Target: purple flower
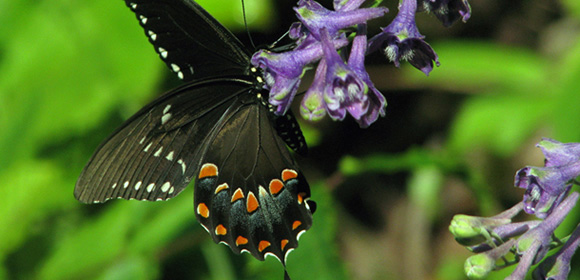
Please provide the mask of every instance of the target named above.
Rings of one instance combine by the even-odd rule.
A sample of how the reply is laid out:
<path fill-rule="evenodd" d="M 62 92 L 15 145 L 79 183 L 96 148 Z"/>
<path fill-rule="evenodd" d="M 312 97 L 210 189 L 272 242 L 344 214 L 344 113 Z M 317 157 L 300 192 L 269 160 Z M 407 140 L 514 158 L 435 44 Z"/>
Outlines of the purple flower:
<path fill-rule="evenodd" d="M 368 95 L 367 97 L 368 86 L 352 70 L 349 66 L 345 64 L 330 42 L 330 35 L 322 28 L 321 36 L 326 64 L 327 64 L 326 81 L 326 86 L 324 92 L 324 97 L 329 115 L 336 120 L 343 120 L 347 111 L 357 120 L 361 119 L 362 115 L 366 113 L 368 109 Z"/>
<path fill-rule="evenodd" d="M 542 140 L 535 146 L 540 147 L 545 157 L 545 166 L 548 167 L 564 165 L 579 161 L 580 161 L 580 143 L 562 143 L 552 139 L 546 138 L 542 138 Z"/>
<path fill-rule="evenodd" d="M 282 53 L 275 53 L 265 50 L 260 50 L 254 54 L 251 61 L 254 66 L 262 68 L 264 72 L 264 76 L 267 88 L 271 91 L 269 101 L 272 105 L 277 106 L 276 114 L 282 115 L 286 113 L 295 95 L 304 72 L 305 66 L 318 60 L 322 57 L 323 53 L 321 44 L 317 41 L 304 48 Z M 334 40 L 330 43 L 332 47 L 337 48 L 345 46 L 349 42 L 345 39 L 340 40 Z"/>
<path fill-rule="evenodd" d="M 354 39 L 347 65 L 329 42 L 329 35 L 324 28 L 321 32 L 324 54 L 324 58 L 320 60 L 313 82 L 302 101 L 300 111 L 303 117 L 310 120 L 319 120 L 327 113 L 334 119 L 342 120 L 348 111 L 362 127 L 367 127 L 377 119 L 379 115 L 384 116 L 386 103 L 384 96 L 374 87 L 364 67 L 364 61 L 367 45 L 366 41 L 365 26 L 361 24 L 357 35 Z"/>
<path fill-rule="evenodd" d="M 580 174 L 580 144 L 574 143 L 565 144 L 549 139 L 543 139 L 537 146 L 541 148 L 546 158 L 545 167 L 538 167 L 528 166 L 519 170 L 515 176 L 515 186 L 526 189 L 524 196 L 525 211 L 530 214 L 534 214 L 540 218 L 545 218 L 562 200 L 568 193 L 572 185 L 572 180 Z"/>
<path fill-rule="evenodd" d="M 445 27 L 449 27 L 458 20 L 461 19 L 464 23 L 470 18 L 471 14 L 471 8 L 467 0 L 418 0 L 418 12 L 426 11 L 431 12 L 442 22 Z"/>
<path fill-rule="evenodd" d="M 335 11 L 329 10 L 313 0 L 300 0 L 295 10 L 300 22 L 293 23 L 289 31 L 289 37 L 295 41 L 294 50 L 283 53 L 275 53 L 265 50 L 255 53 L 252 59 L 252 64 L 263 69 L 265 82 L 265 88 L 270 90 L 269 102 L 276 107 L 275 113 L 279 115 L 286 113 L 295 95 L 304 72 L 314 63 L 319 62 L 315 79 L 303 99 L 300 109 L 301 115 L 310 120 L 318 120 L 327 114 L 335 120 L 343 120 L 347 112 L 354 117 L 361 127 L 367 127 L 377 119 L 379 115 L 384 116 L 386 103 L 384 96 L 376 89 L 365 70 L 364 61 L 367 46 L 366 33 L 366 21 L 385 15 L 387 8 L 358 8 L 365 0 L 334 0 Z M 353 32 L 353 43 L 347 64 L 337 51 L 350 43 L 346 32 Z M 354 27 L 359 29 L 354 33 Z"/>
<path fill-rule="evenodd" d="M 365 23 L 369 20 L 382 16 L 389 11 L 385 8 L 374 8 L 354 9 L 353 4 L 346 3 L 343 9 L 335 11 L 329 10 L 313 0 L 301 0 L 298 7 L 294 8 L 300 21 L 310 32 L 316 38 L 320 39 L 320 29 L 325 28 L 332 38 L 337 36 L 339 30 L 359 24 Z"/>
<path fill-rule="evenodd" d="M 359 76 L 369 89 L 368 96 L 368 110 L 360 118 L 356 120 L 362 128 L 365 128 L 377 120 L 378 116 L 384 116 L 385 114 L 386 100 L 382 94 L 375 87 L 366 71 L 364 64 L 365 56 L 367 45 L 366 26 L 361 24 L 358 29 L 358 33 L 353 40 L 352 47 L 348 62 L 349 67 Z"/>
<path fill-rule="evenodd" d="M 326 81 L 325 77 L 327 70 L 326 62 L 324 58 L 319 62 L 319 64 L 316 71 L 314 80 L 309 88 L 306 93 L 302 100 L 300 108 L 300 113 L 303 118 L 313 121 L 321 120 L 326 114 L 326 105 L 324 101 L 324 90 L 326 85 Z"/>
<path fill-rule="evenodd" d="M 393 62 L 398 68 L 400 60 L 405 60 L 418 69 L 428 75 L 433 70 L 433 61 L 438 66 L 440 65 L 437 55 L 430 45 L 423 40 L 425 38 L 418 31 L 415 21 L 415 14 L 417 6 L 417 0 L 404 0 L 400 6 L 399 12 L 393 22 L 370 40 L 369 52 L 381 48 L 389 60 Z"/>
<path fill-rule="evenodd" d="M 543 259 L 550 248 L 553 233 L 566 217 L 575 205 L 578 199 L 579 195 L 576 191 L 567 197 L 541 224 L 522 235 L 517 241 L 516 248 L 517 254 L 521 256 L 519 264 L 512 274 L 507 279 L 523 279 L 532 265 L 537 263 Z"/>

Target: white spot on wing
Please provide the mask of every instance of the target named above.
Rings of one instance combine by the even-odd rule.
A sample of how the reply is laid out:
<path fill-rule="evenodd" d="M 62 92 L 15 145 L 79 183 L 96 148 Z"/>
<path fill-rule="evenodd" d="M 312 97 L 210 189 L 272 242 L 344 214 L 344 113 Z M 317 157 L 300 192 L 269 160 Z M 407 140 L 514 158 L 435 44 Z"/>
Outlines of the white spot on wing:
<path fill-rule="evenodd" d="M 182 72 L 181 71 L 177 73 L 179 79 L 184 79 L 184 76 Z"/>
<path fill-rule="evenodd" d="M 116 188 L 117 184 L 118 183 L 114 183 L 111 188 L 114 189 Z"/>
<path fill-rule="evenodd" d="M 164 124 L 171 118 L 172 114 L 171 113 L 167 113 L 163 115 L 161 119 L 161 123 L 162 125 Z"/>
<path fill-rule="evenodd" d="M 148 19 L 144 16 L 142 15 L 139 16 L 139 17 L 142 24 L 144 25 L 146 24 Z"/>
<path fill-rule="evenodd" d="M 129 185 L 129 181 L 126 181 L 123 186 L 123 188 L 127 188 Z"/>
<path fill-rule="evenodd" d="M 151 41 L 155 41 L 157 37 L 157 34 L 150 30 L 148 32 L 148 36 L 153 40 Z"/>
<path fill-rule="evenodd" d="M 145 136 L 140 140 L 139 144 L 143 144 L 146 138 Z"/>
<path fill-rule="evenodd" d="M 168 193 L 171 194 L 173 193 L 175 189 L 174 188 L 173 186 L 169 189 Z"/>
<path fill-rule="evenodd" d="M 165 114 L 169 111 L 172 106 L 172 105 L 169 104 L 164 108 L 163 113 L 164 114 Z"/>
<path fill-rule="evenodd" d="M 260 197 L 264 197 L 269 196 L 269 194 L 267 190 L 262 186 L 260 184 L 259 188 L 259 192 L 258 192 Z"/>
<path fill-rule="evenodd" d="M 199 224 L 209 233 L 210 232 L 206 226 L 200 223 Z"/>
<path fill-rule="evenodd" d="M 274 254 L 270 252 L 266 252 L 268 253 L 265 253 L 265 258 L 270 257 L 268 256 L 273 256 L 275 258 L 279 261 L 281 262 L 280 258 Z"/>
<path fill-rule="evenodd" d="M 163 48 L 159 47 L 158 50 L 163 59 L 166 59 L 168 55 L 168 52 Z"/>
<path fill-rule="evenodd" d="M 139 190 L 140 186 L 141 188 L 142 182 L 143 181 L 138 181 L 140 182 L 137 182 L 135 186 L 134 185 L 135 190 Z"/>
<path fill-rule="evenodd" d="M 155 157 L 159 157 L 163 149 L 163 147 L 160 147 L 154 154 Z"/>
<path fill-rule="evenodd" d="M 174 152 L 172 150 L 171 152 L 167 154 L 166 159 L 170 161 L 174 160 L 173 159 Z"/>
<path fill-rule="evenodd" d="M 181 165 L 182 169 L 182 173 L 184 174 L 186 170 L 186 165 L 182 159 L 180 159 L 176 162 Z"/>
<path fill-rule="evenodd" d="M 298 241 L 303 233 L 304 234 L 306 231 L 307 230 L 303 230 L 298 233 L 296 238 L 297 238 Z"/>
<path fill-rule="evenodd" d="M 151 146 L 152 146 L 152 142 L 150 142 L 145 148 L 143 151 L 146 152 L 148 152 Z"/>
<path fill-rule="evenodd" d="M 166 192 L 170 189 L 171 185 L 170 182 L 165 182 L 161 187 L 161 191 L 165 193 Z"/>
<path fill-rule="evenodd" d="M 293 248 L 289 248 L 286 253 L 284 257 L 285 264 L 286 262 L 287 264 L 287 258 L 290 253 L 295 249 Z"/>
<path fill-rule="evenodd" d="M 130 6 L 132 10 L 135 10 L 137 8 L 137 4 L 135 3 L 130 3 Z"/>
<path fill-rule="evenodd" d="M 150 183 L 147 187 L 146 189 L 148 193 L 152 192 L 155 186 L 155 183 Z"/>

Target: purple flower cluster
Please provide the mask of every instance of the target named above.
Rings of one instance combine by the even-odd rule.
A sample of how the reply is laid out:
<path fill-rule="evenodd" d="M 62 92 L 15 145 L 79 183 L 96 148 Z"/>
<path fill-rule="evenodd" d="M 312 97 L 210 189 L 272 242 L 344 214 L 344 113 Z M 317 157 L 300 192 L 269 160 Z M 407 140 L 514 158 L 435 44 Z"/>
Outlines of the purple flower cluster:
<path fill-rule="evenodd" d="M 289 37 L 295 41 L 295 46 L 291 51 L 276 53 L 269 50 L 260 50 L 252 56 L 252 64 L 262 69 L 267 89 L 270 90 L 269 102 L 276 107 L 276 114 L 282 115 L 286 113 L 296 94 L 302 78 L 307 70 L 317 63 L 314 80 L 301 101 L 300 112 L 304 118 L 314 121 L 322 119 L 327 113 L 333 120 L 343 120 L 348 112 L 362 127 L 367 127 L 380 117 L 385 115 L 386 99 L 375 87 L 365 69 L 365 55 L 376 50 L 382 50 L 388 59 L 398 67 L 401 60 L 406 60 L 427 75 L 433 68 L 433 62 L 439 66 L 438 57 L 432 48 L 424 41 L 415 24 L 415 13 L 422 11 L 433 12 L 445 24 L 451 24 L 459 18 L 457 14 L 461 15 L 464 21 L 469 18 L 470 10 L 466 1 L 460 1 L 464 6 L 449 0 L 428 0 L 420 1 L 423 8 L 417 10 L 417 0 L 403 0 L 400 6 L 398 15 L 393 22 L 370 40 L 367 39 L 367 21 L 381 17 L 389 10 L 385 8 L 359 8 L 365 0 L 334 0 L 334 10 L 329 10 L 313 0 L 300 0 L 294 9 L 299 21 L 293 24 L 289 31 Z"/>
<path fill-rule="evenodd" d="M 574 207 L 579 197 L 579 193 L 570 191 L 576 177 L 580 175 L 580 143 L 562 143 L 545 137 L 537 146 L 541 148 L 545 156 L 545 167 L 528 166 L 517 171 L 515 177 L 515 186 L 526 189 L 523 200 L 510 209 L 490 218 L 456 215 L 450 225 L 450 230 L 458 242 L 477 254 L 467 259 L 464 267 L 469 278 L 482 278 L 494 270 L 518 263 L 516 270 L 506 279 L 524 279 L 532 265 L 540 263 L 533 273 L 534 279 L 566 279 L 570 270 L 570 261 L 580 243 L 580 225 L 576 228 L 572 234 L 562 239 L 555 238 L 554 232 Z M 522 210 L 541 219 L 512 223 L 512 218 L 522 211 Z M 559 248 L 558 252 L 546 258 L 548 251 Z M 508 254 L 513 254 L 514 260 L 507 260 Z M 503 260 L 503 264 L 498 264 L 498 260 Z"/>

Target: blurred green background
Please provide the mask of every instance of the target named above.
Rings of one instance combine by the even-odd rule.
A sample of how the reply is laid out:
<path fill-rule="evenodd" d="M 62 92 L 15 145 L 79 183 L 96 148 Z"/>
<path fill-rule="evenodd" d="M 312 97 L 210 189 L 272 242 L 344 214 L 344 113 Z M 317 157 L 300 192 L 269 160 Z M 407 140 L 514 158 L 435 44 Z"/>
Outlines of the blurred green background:
<path fill-rule="evenodd" d="M 438 54 L 442 65 L 427 76 L 406 64 L 399 70 L 378 53 L 368 58 L 370 76 L 388 99 L 387 116 L 363 131 L 351 120 L 340 122 L 302 123 L 311 149 L 309 157 L 298 159 L 313 189 L 312 197 L 318 204 L 313 228 L 301 237 L 300 247 L 288 257 L 288 270 L 293 279 L 465 279 L 462 262 L 471 254 L 454 241 L 447 228 L 454 213 L 491 216 L 520 201 L 524 190 L 513 188 L 514 171 L 526 165 L 542 166 L 544 157 L 534 145 L 544 136 L 567 142 L 580 142 L 580 2 L 576 0 L 471 0 L 473 15 L 466 24 L 458 23 L 446 30 L 432 15 L 418 15 L 419 28 Z M 98 205 L 81 205 L 72 195 L 77 176 L 98 144 L 118 125 L 154 97 L 179 83 L 155 54 L 131 11 L 119 0 L 74 1 L 70 0 L 32 1 L 3 0 L 0 7 L 0 279 L 282 279 L 283 269 L 273 257 L 261 263 L 248 255 L 234 256 L 226 246 L 214 244 L 194 218 L 191 188 L 173 200 L 162 202 L 114 201 Z M 245 0 L 251 36 L 257 44 L 269 44 L 283 34 L 293 20 L 293 1 Z M 200 1 L 201 5 L 247 42 L 239 0 Z M 385 1 L 392 12 L 368 26 L 372 34 L 396 15 L 396 1 Z M 574 213 L 561 228 L 560 235 L 568 234 L 580 218 Z M 510 273 L 510 269 L 493 273 L 490 279 L 501 279 Z M 570 279 L 580 279 L 580 269 L 573 268 Z"/>

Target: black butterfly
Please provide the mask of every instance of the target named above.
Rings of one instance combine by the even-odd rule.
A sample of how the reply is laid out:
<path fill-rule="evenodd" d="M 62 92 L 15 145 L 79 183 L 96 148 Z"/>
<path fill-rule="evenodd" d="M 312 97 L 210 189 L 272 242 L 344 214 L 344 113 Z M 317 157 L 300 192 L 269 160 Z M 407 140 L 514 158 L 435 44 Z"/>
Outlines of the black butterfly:
<path fill-rule="evenodd" d="M 311 227 L 315 203 L 309 200 L 310 188 L 286 146 L 301 154 L 306 153 L 307 148 L 299 126 L 292 114 L 276 116 L 271 105 L 267 102 L 268 92 L 263 89 L 263 80 L 259 71 L 250 65 L 250 54 L 239 40 L 195 2 L 187 0 L 126 0 L 126 4 L 136 15 L 147 36 L 162 59 L 186 84 L 167 93 L 146 106 L 129 119 L 99 146 L 78 179 L 73 195 L 83 203 L 98 203 L 117 198 L 155 201 L 169 199 L 181 193 L 191 180 L 195 179 L 194 206 L 197 219 L 211 235 L 214 241 L 227 244 L 235 253 L 248 252 L 262 261 L 266 255 L 273 255 L 285 265 L 285 256 L 298 245 L 298 236 Z"/>

